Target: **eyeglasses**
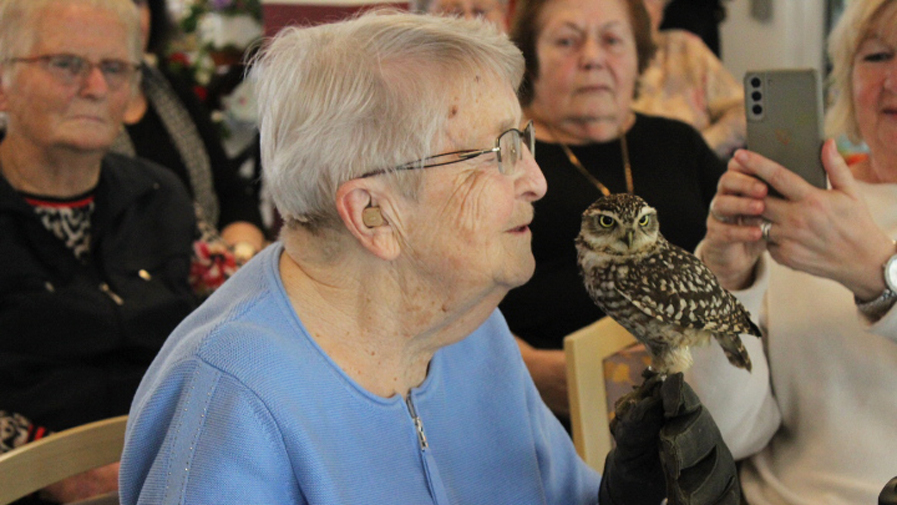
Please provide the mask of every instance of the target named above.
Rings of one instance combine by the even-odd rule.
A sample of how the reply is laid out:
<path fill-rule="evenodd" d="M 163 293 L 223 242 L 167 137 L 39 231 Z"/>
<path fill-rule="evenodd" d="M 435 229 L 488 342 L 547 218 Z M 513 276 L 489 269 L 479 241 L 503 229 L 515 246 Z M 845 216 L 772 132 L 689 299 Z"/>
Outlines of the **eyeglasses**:
<path fill-rule="evenodd" d="M 371 177 L 393 171 L 420 169 L 443 166 L 469 160 L 488 153 L 497 153 L 497 159 L 499 172 L 506 175 L 511 175 L 515 173 L 519 163 L 523 156 L 522 148 L 525 144 L 531 155 L 535 155 L 535 139 L 533 122 L 529 121 L 522 131 L 515 128 L 509 129 L 503 132 L 496 138 L 495 147 L 481 150 L 463 150 L 439 154 L 395 167 L 391 169 L 381 169 L 363 174 L 359 178 Z M 457 158 L 447 161 L 437 161 L 439 158 L 453 157 Z"/>
<path fill-rule="evenodd" d="M 14 63 L 39 63 L 59 82 L 69 86 L 74 85 L 83 86 L 87 77 L 94 68 L 98 68 L 102 74 L 109 89 L 115 90 L 128 83 L 140 70 L 139 64 L 117 59 L 104 59 L 98 63 L 94 63 L 80 56 L 69 54 L 51 54 L 31 57 L 10 58 L 6 61 Z"/>

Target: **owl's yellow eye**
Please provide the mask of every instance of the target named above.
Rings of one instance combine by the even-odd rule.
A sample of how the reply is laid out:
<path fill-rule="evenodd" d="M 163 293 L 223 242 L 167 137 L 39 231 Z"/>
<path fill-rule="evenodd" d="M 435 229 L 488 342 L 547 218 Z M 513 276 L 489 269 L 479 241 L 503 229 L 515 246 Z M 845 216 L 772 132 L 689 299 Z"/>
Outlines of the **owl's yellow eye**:
<path fill-rule="evenodd" d="M 650 222 L 650 215 L 646 214 L 639 219 L 638 224 L 640 227 L 644 227 L 648 225 Z"/>
<path fill-rule="evenodd" d="M 600 215 L 598 221 L 601 227 L 605 228 L 609 228 L 613 227 L 615 222 L 614 219 L 609 216 L 604 215 Z"/>

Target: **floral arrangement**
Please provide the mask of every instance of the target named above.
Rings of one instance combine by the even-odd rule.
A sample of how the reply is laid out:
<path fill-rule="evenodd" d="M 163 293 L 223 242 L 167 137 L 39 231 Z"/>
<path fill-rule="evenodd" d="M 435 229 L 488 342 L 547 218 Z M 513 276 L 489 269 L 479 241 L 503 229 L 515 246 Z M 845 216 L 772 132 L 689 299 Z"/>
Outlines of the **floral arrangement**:
<path fill-rule="evenodd" d="M 193 257 L 190 268 L 189 277 L 189 282 L 194 292 L 200 299 L 204 299 L 210 295 L 238 270 L 240 266 L 230 248 L 224 242 L 207 242 L 198 239 L 193 246 Z"/>
<path fill-rule="evenodd" d="M 185 79 L 196 84 L 195 91 L 202 101 L 206 101 L 208 87 L 215 76 L 223 68 L 240 63 L 246 50 L 261 38 L 263 30 L 262 26 L 263 14 L 261 0 L 182 0 L 176 16 L 180 33 L 172 42 L 167 50 L 167 61 L 170 70 Z"/>
<path fill-rule="evenodd" d="M 207 3 L 212 10 L 227 13 L 240 13 L 261 14 L 261 4 L 259 0 L 208 0 Z"/>
<path fill-rule="evenodd" d="M 217 229 L 205 220 L 201 208 L 195 204 L 194 209 L 197 221 L 197 236 L 194 242 L 189 275 L 188 277 L 190 285 L 194 292 L 200 299 L 204 299 L 210 295 L 238 270 L 242 263 L 238 261 L 232 249 L 220 235 Z"/>
<path fill-rule="evenodd" d="M 261 0 L 197 0 L 190 5 L 186 15 L 181 22 L 182 29 L 187 33 L 192 33 L 196 31 L 200 21 L 203 16 L 209 13 L 214 13 L 231 16 L 247 15 L 259 21 L 262 21 L 262 11 Z"/>

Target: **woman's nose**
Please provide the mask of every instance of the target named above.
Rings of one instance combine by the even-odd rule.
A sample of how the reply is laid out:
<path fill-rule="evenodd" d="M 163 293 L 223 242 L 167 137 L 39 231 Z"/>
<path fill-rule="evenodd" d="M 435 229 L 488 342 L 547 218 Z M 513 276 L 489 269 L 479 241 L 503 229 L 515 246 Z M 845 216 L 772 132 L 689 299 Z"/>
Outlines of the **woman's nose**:
<path fill-rule="evenodd" d="M 598 68 L 604 64 L 606 56 L 606 52 L 594 37 L 589 36 L 583 41 L 580 52 L 581 66 L 586 69 Z"/>
<path fill-rule="evenodd" d="M 521 176 L 517 181 L 529 201 L 535 201 L 544 197 L 547 191 L 547 182 L 541 169 L 528 149 L 524 147 L 525 153 L 519 162 L 521 170 Z"/>
<path fill-rule="evenodd" d="M 102 95 L 108 92 L 110 87 L 106 77 L 101 70 L 99 66 L 95 65 L 91 65 L 85 72 L 81 80 L 81 93 L 85 95 L 89 95 L 93 96 Z"/>
<path fill-rule="evenodd" d="M 897 58 L 892 58 L 887 67 L 884 84 L 885 88 L 892 92 L 897 93 Z"/>

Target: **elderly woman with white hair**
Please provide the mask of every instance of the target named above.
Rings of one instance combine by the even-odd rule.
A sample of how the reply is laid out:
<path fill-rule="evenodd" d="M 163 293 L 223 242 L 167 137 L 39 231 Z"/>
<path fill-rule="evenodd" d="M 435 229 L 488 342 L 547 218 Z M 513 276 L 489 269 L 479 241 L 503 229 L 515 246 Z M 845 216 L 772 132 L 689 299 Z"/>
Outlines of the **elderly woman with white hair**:
<path fill-rule="evenodd" d="M 533 126 L 525 125 L 515 92 L 524 69 L 521 53 L 495 27 L 483 22 L 388 12 L 314 28 L 286 28 L 268 45 L 258 63 L 263 167 L 286 223 L 280 241 L 258 254 L 173 333 L 146 376 L 133 402 L 122 462 L 122 503 L 420 504 L 424 503 L 593 504 L 599 501 L 599 476 L 578 458 L 567 435 L 539 397 L 497 306 L 508 290 L 525 282 L 534 270 L 529 228 L 534 202 L 546 193 L 546 182 L 532 156 Z M 680 375 L 643 390 L 644 396 L 620 422 L 618 444 L 600 481 L 601 503 L 659 503 L 666 490 L 660 454 L 669 463 L 671 492 L 703 498 L 737 494 L 733 464 L 712 422 Z"/>
<path fill-rule="evenodd" d="M 722 179 L 707 222 L 708 233 L 697 251 L 728 289 L 732 289 L 758 319 L 765 338 L 744 341 L 754 365 L 753 373 L 735 372 L 709 352 L 697 349 L 689 380 L 719 422 L 724 435 L 740 464 L 744 495 L 751 505 L 876 503 L 880 489 L 897 473 L 897 438 L 895 434 L 897 375 L 897 249 L 897 28 L 897 0 L 855 0 L 849 3 L 829 39 L 835 100 L 826 116 L 829 136 L 848 135 L 854 142 L 865 141 L 869 147 L 869 158 L 847 166 L 830 139 L 821 151 L 831 186 L 828 190 L 817 189 L 780 165 L 749 151 L 737 151 Z M 771 185 L 785 198 L 767 196 Z"/>

